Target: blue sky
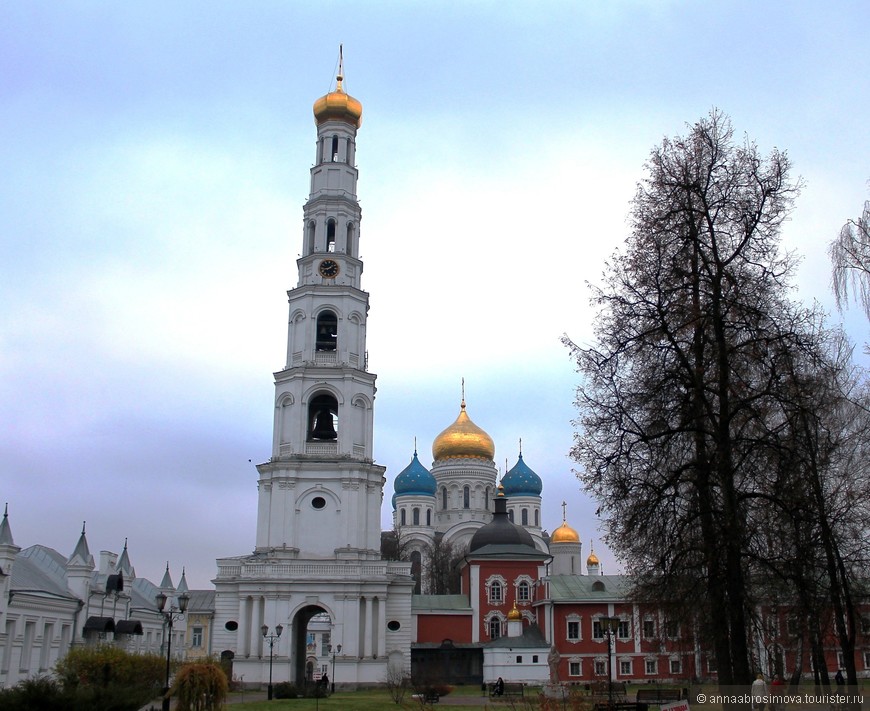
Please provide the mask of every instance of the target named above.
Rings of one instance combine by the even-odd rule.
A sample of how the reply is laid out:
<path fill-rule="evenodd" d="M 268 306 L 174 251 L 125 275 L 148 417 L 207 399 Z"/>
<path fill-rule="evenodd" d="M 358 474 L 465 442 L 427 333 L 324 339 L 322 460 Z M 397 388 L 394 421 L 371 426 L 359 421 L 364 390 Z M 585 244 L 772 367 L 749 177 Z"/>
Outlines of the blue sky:
<path fill-rule="evenodd" d="M 183 565 L 193 586 L 207 586 L 216 557 L 248 553 L 255 543 L 256 464 L 270 456 L 273 372 L 284 365 L 287 289 L 293 286 L 315 134 L 311 106 L 333 83 L 338 44 L 344 42 L 346 89 L 364 104 L 358 144 L 364 286 L 371 294 L 369 366 L 378 376 L 375 458 L 388 467 L 388 486 L 410 459 L 415 435 L 426 466 L 432 439 L 457 416 L 461 377 L 466 377 L 469 415 L 495 439 L 497 464 L 513 466 L 521 436 L 525 460 L 544 480 L 544 526 L 558 526 L 563 498 L 587 549 L 600 535 L 594 504 L 579 492 L 569 459 L 576 375 L 559 336 L 588 343 L 591 314 L 585 282 L 599 279 L 605 260 L 626 238 L 628 205 L 652 146 L 718 107 L 763 150 L 785 149 L 806 186 L 783 233 L 784 246 L 803 255 L 795 298 L 831 303 L 826 245 L 870 195 L 866 28 L 870 12 L 865 2 L 610 2 L 371 2 L 5 3 L 0 13 L 0 228 L 0 481 L 18 545 L 42 543 L 69 555 L 85 519 L 92 548 L 119 550 L 126 537 L 137 573 L 158 580 L 168 559 L 176 581 Z M 866 325 L 858 314 L 849 314 L 852 337 L 866 341 Z M 606 571 L 618 569 L 613 557 L 598 543 Z"/>

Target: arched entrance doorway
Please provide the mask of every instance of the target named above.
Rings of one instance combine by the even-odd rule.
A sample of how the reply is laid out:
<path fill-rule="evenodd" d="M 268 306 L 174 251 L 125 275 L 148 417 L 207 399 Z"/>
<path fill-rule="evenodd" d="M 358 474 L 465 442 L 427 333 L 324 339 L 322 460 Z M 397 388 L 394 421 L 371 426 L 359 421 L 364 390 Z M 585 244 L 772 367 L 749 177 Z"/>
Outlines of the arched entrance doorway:
<path fill-rule="evenodd" d="M 331 640 L 333 622 L 327 610 L 317 605 L 307 605 L 296 612 L 292 622 L 293 637 L 290 642 L 292 659 L 291 658 L 292 679 L 296 684 L 317 683 L 329 671 Z"/>

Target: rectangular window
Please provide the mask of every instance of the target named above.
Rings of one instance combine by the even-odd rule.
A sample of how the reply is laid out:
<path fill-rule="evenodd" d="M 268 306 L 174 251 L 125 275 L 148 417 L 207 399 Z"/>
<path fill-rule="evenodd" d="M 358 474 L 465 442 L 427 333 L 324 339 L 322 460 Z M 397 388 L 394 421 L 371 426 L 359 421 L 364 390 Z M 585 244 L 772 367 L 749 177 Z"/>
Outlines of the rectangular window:
<path fill-rule="evenodd" d="M 604 638 L 604 633 L 603 626 L 600 620 L 596 619 L 593 622 L 593 638 L 599 640 Z"/>
<path fill-rule="evenodd" d="M 40 658 L 39 669 L 41 672 L 46 671 L 49 667 L 50 652 L 53 640 L 54 631 L 54 627 L 53 623 L 46 622 L 44 625 L 43 639 L 40 651 Z"/>
<path fill-rule="evenodd" d="M 606 662 L 601 660 L 595 660 L 594 665 L 594 671 L 595 675 L 600 676 L 606 675 Z"/>
<path fill-rule="evenodd" d="M 6 636 L 7 642 L 3 648 L 2 666 L 0 669 L 3 673 L 7 673 L 10 669 L 11 653 L 15 636 L 15 620 L 6 619 Z"/>
<path fill-rule="evenodd" d="M 517 655 L 516 658 L 516 663 L 518 664 L 522 664 L 523 660 L 523 658 L 521 655 Z"/>
<path fill-rule="evenodd" d="M 837 654 L 837 659 L 838 669 L 843 669 L 845 666 L 844 658 L 843 653 L 838 651 Z"/>
<path fill-rule="evenodd" d="M 569 664 L 569 676 L 577 677 L 581 676 L 581 662 L 577 661 L 570 661 Z"/>
<path fill-rule="evenodd" d="M 654 619 L 650 618 L 645 618 L 643 622 L 643 639 L 655 639 L 655 623 Z"/>
<path fill-rule="evenodd" d="M 625 676 L 630 676 L 632 673 L 632 662 L 629 660 L 620 661 L 620 675 Z"/>
<path fill-rule="evenodd" d="M 329 656 L 330 652 L 331 640 L 331 632 L 324 632 L 321 636 L 321 651 L 320 656 Z"/>
<path fill-rule="evenodd" d="M 579 640 L 580 636 L 580 625 L 579 621 L 568 621 L 567 626 L 567 638 L 574 641 Z"/>
<path fill-rule="evenodd" d="M 537 655 L 533 655 L 532 662 L 532 663 L 536 664 L 539 660 L 539 656 Z"/>
<path fill-rule="evenodd" d="M 200 625 L 192 628 L 191 648 L 201 648 L 203 645 L 203 629 Z"/>
<path fill-rule="evenodd" d="M 865 669 L 870 670 L 870 652 L 866 651 L 865 651 L 863 655 Z"/>
<path fill-rule="evenodd" d="M 65 655 L 69 648 L 71 640 L 71 627 L 68 623 L 61 626 L 59 657 L 63 657 Z"/>
<path fill-rule="evenodd" d="M 527 582 L 523 581 L 518 585 L 517 589 L 517 593 L 518 601 L 522 602 L 526 602 L 530 601 L 531 596 L 530 591 L 530 587 Z"/>
<path fill-rule="evenodd" d="M 862 634 L 866 635 L 870 635 L 870 617 L 863 616 L 860 623 L 861 625 L 861 630 Z"/>
<path fill-rule="evenodd" d="M 30 670 L 31 662 L 31 657 L 35 633 L 36 621 L 26 621 L 25 623 L 23 644 L 19 668 L 21 672 L 26 672 Z"/>
<path fill-rule="evenodd" d="M 707 665 L 709 673 L 716 673 L 718 670 L 718 668 L 715 657 L 711 656 L 707 660 Z"/>
<path fill-rule="evenodd" d="M 679 639 L 679 623 L 672 621 L 668 621 L 665 626 L 666 636 L 671 639 Z"/>
<path fill-rule="evenodd" d="M 787 629 L 788 634 L 792 636 L 798 636 L 798 622 L 796 616 L 789 616 L 786 623 Z"/>
<path fill-rule="evenodd" d="M 646 675 L 653 675 L 657 674 L 657 660 L 653 659 L 647 659 L 645 662 L 645 671 Z"/>
<path fill-rule="evenodd" d="M 627 620 L 621 620 L 618 629 L 617 634 L 619 639 L 627 639 L 631 636 L 630 629 L 630 622 Z"/>
<path fill-rule="evenodd" d="M 681 661 L 680 659 L 670 659 L 670 673 L 673 675 L 680 674 L 682 670 Z"/>

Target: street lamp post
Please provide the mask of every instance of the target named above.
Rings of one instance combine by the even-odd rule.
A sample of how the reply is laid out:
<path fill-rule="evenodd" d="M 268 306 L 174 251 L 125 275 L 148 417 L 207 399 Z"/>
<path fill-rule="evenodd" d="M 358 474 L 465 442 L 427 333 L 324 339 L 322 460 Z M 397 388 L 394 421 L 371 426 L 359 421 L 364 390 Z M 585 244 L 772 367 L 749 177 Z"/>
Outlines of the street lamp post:
<path fill-rule="evenodd" d="M 172 603 L 169 610 L 165 610 L 167 599 L 167 595 L 161 591 L 155 597 L 157 608 L 162 616 L 167 627 L 167 635 L 166 633 L 167 647 L 165 684 L 163 694 L 162 707 L 163 711 L 169 711 L 170 707 L 170 699 L 168 695 L 169 690 L 171 649 L 171 644 L 173 624 L 176 620 L 180 620 L 186 611 L 190 598 L 187 593 L 183 593 L 177 598 L 178 605 L 177 609 Z"/>
<path fill-rule="evenodd" d="M 341 651 L 342 645 L 338 643 L 337 647 L 329 646 L 329 649 L 332 653 L 332 674 L 331 689 L 331 693 L 335 693 L 335 668 L 336 652 L 340 653 Z"/>
<path fill-rule="evenodd" d="M 608 638 L 608 700 L 609 708 L 613 709 L 613 681 L 612 658 L 615 649 L 614 638 L 619 627 L 621 620 L 619 617 L 603 617 L 600 622 L 605 625 Z"/>
<path fill-rule="evenodd" d="M 263 637 L 268 640 L 270 652 L 269 675 L 269 681 L 268 686 L 267 699 L 271 701 L 273 697 L 272 671 L 273 667 L 273 649 L 275 641 L 280 637 L 284 627 L 280 624 L 275 627 L 275 633 L 270 635 L 268 625 L 263 624 L 261 628 Z"/>

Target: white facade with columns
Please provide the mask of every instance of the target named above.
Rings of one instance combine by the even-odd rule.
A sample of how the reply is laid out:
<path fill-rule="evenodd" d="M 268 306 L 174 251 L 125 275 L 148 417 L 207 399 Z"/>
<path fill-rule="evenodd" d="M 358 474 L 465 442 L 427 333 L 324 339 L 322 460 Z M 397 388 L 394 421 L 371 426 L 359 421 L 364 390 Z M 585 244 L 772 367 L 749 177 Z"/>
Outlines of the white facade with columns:
<path fill-rule="evenodd" d="M 272 635 L 280 624 L 283 634 L 274 642 L 273 682 L 304 680 L 308 621 L 324 611 L 331 621 L 330 640 L 336 651 L 334 681 L 338 687 L 383 683 L 389 662 L 404 671 L 410 670 L 411 596 L 413 585 L 409 563 L 382 561 L 380 551 L 380 514 L 386 470 L 373 462 L 373 415 L 376 376 L 366 370 L 367 293 L 361 289 L 362 262 L 359 258 L 360 207 L 357 198 L 356 138 L 362 107 L 342 90 L 340 75 L 336 90 L 316 102 L 317 141 L 309 198 L 304 208 L 302 246 L 296 287 L 289 291 L 288 342 L 285 367 L 275 374 L 274 428 L 271 458 L 259 466 L 256 547 L 251 555 L 218 559 L 213 652 L 233 660 L 233 675 L 248 684 L 268 681 L 270 649 L 260 629 L 266 625 Z"/>

